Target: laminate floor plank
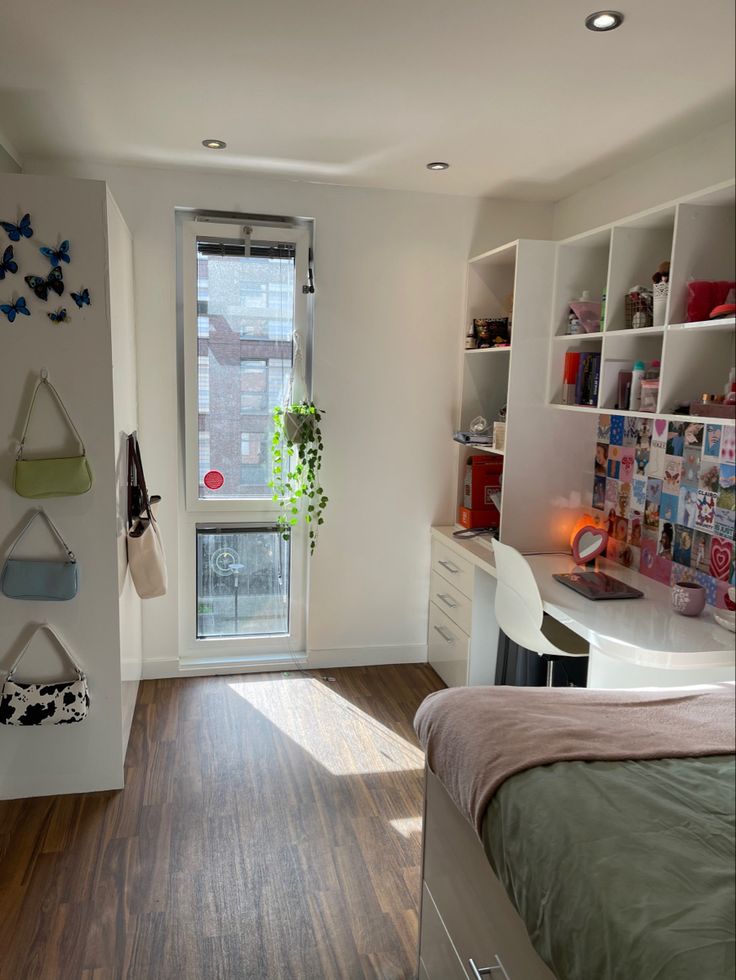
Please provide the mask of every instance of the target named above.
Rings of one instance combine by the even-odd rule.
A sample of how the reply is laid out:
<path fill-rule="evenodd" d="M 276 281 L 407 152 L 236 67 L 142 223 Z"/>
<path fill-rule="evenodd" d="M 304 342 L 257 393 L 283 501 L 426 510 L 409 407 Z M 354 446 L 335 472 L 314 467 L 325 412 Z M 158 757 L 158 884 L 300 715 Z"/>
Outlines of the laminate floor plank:
<path fill-rule="evenodd" d="M 124 791 L 0 802 L 0 980 L 291 980 L 415 980 L 420 872 L 423 759 L 412 729 L 412 717 L 424 697 L 443 685 L 426 665 L 402 665 L 317 672 L 286 672 L 141 682 L 130 738 Z"/>

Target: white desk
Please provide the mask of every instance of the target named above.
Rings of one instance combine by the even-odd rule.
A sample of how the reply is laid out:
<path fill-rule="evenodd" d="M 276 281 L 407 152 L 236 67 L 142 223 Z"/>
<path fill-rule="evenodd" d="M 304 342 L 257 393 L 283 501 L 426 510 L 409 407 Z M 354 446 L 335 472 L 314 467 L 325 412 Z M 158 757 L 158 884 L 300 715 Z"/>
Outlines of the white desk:
<path fill-rule="evenodd" d="M 677 615 L 672 609 L 670 588 L 616 563 L 600 558 L 597 563 L 600 569 L 640 589 L 644 594 L 643 598 L 632 600 L 591 601 L 553 579 L 552 574 L 572 571 L 576 567 L 570 555 L 526 556 L 536 578 L 546 612 L 590 642 L 589 686 L 622 686 L 621 677 L 631 678 L 633 686 L 661 683 L 667 674 L 667 684 L 673 685 L 734 679 L 735 636 L 716 623 L 710 607 L 698 618 Z M 431 534 L 469 561 L 480 571 L 495 579 L 496 573 L 490 542 L 478 538 L 460 539 L 453 536 L 454 527 L 434 527 Z M 612 664 L 617 668 L 615 677 L 610 676 Z M 621 672 L 623 665 L 630 665 L 631 669 Z M 647 672 L 636 668 L 652 668 Z"/>

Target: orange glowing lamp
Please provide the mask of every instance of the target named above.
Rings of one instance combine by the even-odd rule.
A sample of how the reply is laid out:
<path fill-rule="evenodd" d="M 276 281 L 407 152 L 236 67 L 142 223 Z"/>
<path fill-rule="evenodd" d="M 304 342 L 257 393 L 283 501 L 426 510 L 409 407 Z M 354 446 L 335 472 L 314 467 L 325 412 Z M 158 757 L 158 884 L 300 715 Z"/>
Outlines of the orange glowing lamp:
<path fill-rule="evenodd" d="M 571 532 L 570 543 L 573 557 L 577 565 L 592 564 L 596 558 L 606 550 L 608 539 L 608 533 L 602 528 L 596 525 L 590 514 L 583 514 L 573 527 Z"/>

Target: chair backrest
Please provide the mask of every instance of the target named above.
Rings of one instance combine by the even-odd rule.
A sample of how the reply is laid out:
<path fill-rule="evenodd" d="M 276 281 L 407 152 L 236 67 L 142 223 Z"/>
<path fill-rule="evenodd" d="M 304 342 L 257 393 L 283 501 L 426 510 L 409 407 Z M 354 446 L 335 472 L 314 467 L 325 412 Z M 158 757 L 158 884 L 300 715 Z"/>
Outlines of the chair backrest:
<path fill-rule="evenodd" d="M 513 548 L 494 540 L 493 546 L 497 576 L 495 604 L 496 618 L 499 626 L 510 639 L 526 649 L 542 654 L 559 652 L 544 635 L 541 629 L 544 614 L 542 601 L 532 569 L 522 554 Z"/>

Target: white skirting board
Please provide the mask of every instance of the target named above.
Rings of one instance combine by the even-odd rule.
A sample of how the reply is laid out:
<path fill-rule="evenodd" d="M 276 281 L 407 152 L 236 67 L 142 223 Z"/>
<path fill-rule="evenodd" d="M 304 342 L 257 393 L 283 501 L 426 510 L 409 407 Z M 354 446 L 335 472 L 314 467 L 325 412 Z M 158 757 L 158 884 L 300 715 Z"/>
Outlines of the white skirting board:
<path fill-rule="evenodd" d="M 427 662 L 427 644 L 408 644 L 406 645 L 340 648 L 310 651 L 307 656 L 303 652 L 292 656 L 288 654 L 273 655 L 256 662 L 249 660 L 217 659 L 181 661 L 177 659 L 144 659 L 142 669 L 144 679 L 215 675 L 225 674 L 305 669 L 321 669 L 345 667 L 386 665 Z"/>

